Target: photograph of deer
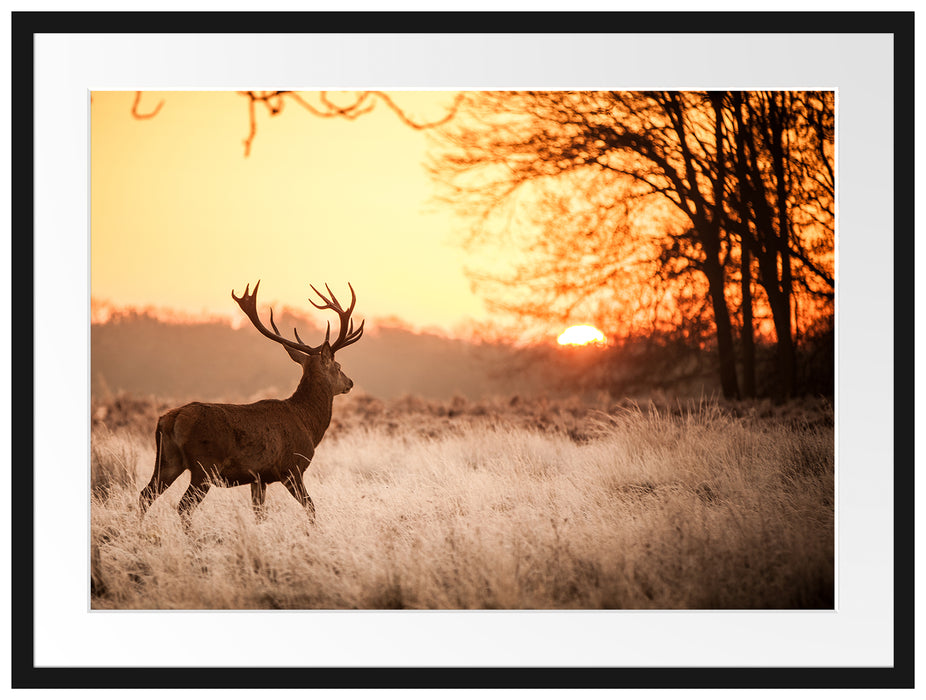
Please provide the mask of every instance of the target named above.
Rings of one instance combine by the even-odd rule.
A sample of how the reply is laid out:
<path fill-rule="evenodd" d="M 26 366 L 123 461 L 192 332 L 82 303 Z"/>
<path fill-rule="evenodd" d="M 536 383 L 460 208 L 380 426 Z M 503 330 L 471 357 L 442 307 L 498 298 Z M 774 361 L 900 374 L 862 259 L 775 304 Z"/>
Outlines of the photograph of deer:
<path fill-rule="evenodd" d="M 518 609 L 833 609 L 835 598 L 835 92 L 823 90 L 576 90 L 94 91 L 91 97 L 90 516 L 91 609 L 419 610 Z"/>
<path fill-rule="evenodd" d="M 345 311 L 327 285 L 328 297 L 312 287 L 323 303 L 310 302 L 318 309 L 335 311 L 341 323 L 337 337 L 331 343 L 329 322 L 324 342 L 316 347 L 303 343 L 294 328 L 295 341 L 282 336 L 274 323 L 272 307 L 270 313 L 271 332 L 260 320 L 257 308 L 259 280 L 250 294 L 248 285 L 240 298 L 232 292 L 232 297 L 257 330 L 285 348 L 291 359 L 302 367 L 302 377 L 294 393 L 285 400 L 268 399 L 245 405 L 193 402 L 165 413 L 159 418 L 156 431 L 156 461 L 151 480 L 140 495 L 139 503 L 142 516 L 153 501 L 185 471 L 190 470 L 192 480 L 177 505 L 184 526 L 189 529 L 192 511 L 204 498 L 212 485 L 229 486 L 250 485 L 253 508 L 258 519 L 262 518 L 267 485 L 280 481 L 305 509 L 310 520 L 314 522 L 315 508 L 303 481 L 304 474 L 330 423 L 334 396 L 348 393 L 354 384 L 334 358 L 335 352 L 359 340 L 363 332 L 363 320 L 355 331 L 351 317 L 357 298 L 350 283 L 351 303 Z"/>

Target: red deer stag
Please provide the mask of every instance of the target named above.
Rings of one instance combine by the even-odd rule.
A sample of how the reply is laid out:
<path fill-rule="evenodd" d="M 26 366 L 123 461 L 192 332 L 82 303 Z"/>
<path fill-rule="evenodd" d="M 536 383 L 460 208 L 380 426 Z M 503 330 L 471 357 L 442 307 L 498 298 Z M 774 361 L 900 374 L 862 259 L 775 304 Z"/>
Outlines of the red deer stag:
<path fill-rule="evenodd" d="M 314 521 L 314 505 L 305 488 L 303 475 L 330 423 L 334 395 L 347 393 L 354 385 L 334 359 L 335 352 L 359 340 L 363 331 L 363 321 L 355 331 L 351 317 L 356 300 L 353 288 L 348 284 L 353 299 L 345 311 L 327 285 L 328 297 L 311 287 L 324 303 L 310 302 L 318 309 L 332 309 L 340 318 L 340 330 L 332 343 L 329 322 L 324 343 L 315 347 L 304 344 L 294 328 L 295 341 L 282 336 L 274 323 L 272 308 L 270 314 L 271 331 L 262 324 L 257 311 L 258 280 L 253 293 L 249 293 L 249 284 L 240 298 L 232 291 L 233 298 L 259 332 L 285 348 L 292 359 L 302 367 L 302 378 L 292 396 L 284 400 L 268 399 L 245 405 L 193 402 L 165 413 L 159 419 L 156 431 L 156 457 L 154 473 L 140 496 L 141 513 L 187 469 L 191 472 L 190 484 L 177 505 L 184 527 L 190 526 L 192 510 L 202 501 L 213 482 L 226 487 L 250 484 L 253 507 L 258 518 L 262 518 L 267 485 L 280 480 Z"/>

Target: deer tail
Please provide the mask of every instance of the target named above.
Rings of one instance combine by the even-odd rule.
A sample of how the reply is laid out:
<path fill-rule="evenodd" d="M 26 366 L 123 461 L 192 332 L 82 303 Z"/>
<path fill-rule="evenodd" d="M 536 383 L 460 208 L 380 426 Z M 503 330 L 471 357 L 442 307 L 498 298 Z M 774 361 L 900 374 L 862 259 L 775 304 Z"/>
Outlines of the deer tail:
<path fill-rule="evenodd" d="M 156 454 L 155 473 L 159 479 L 160 477 L 161 464 L 162 456 L 162 431 L 161 421 L 159 420 L 155 435 L 156 447 Z"/>

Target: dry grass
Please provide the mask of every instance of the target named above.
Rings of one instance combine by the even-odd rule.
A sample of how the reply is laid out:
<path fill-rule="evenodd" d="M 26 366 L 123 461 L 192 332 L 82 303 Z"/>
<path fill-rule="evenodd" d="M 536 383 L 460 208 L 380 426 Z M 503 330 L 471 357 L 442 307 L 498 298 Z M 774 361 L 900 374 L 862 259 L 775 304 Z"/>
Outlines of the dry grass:
<path fill-rule="evenodd" d="M 335 421 L 305 478 L 319 513 L 311 527 L 297 503 L 278 483 L 269 487 L 266 520 L 258 525 L 251 514 L 248 488 L 213 489 L 194 516 L 192 536 L 185 535 L 174 508 L 189 478 L 182 477 L 139 521 L 135 503 L 154 463 L 154 445 L 144 421 L 123 420 L 111 431 L 100 421 L 93 427 L 92 543 L 98 550 L 93 608 L 267 609 L 272 608 L 378 609 L 569 608 L 679 609 L 832 608 L 834 599 L 833 418 L 826 403 L 787 409 L 759 404 L 720 407 L 715 401 L 689 405 L 614 405 L 603 398 L 590 404 L 511 400 L 497 403 L 398 401 L 386 404 L 361 396 L 336 400 Z"/>

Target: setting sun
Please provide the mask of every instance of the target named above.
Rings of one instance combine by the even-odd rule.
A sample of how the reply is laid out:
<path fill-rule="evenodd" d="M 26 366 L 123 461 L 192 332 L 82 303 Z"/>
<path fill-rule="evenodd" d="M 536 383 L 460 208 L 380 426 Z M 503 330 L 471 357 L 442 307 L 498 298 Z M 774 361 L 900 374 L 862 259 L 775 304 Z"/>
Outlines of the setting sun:
<path fill-rule="evenodd" d="M 592 326 L 586 325 L 577 325 L 568 328 L 563 333 L 558 336 L 557 341 L 560 345 L 586 345 L 592 343 L 604 343 L 605 339 L 604 335 L 597 329 Z"/>

